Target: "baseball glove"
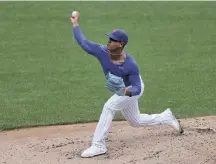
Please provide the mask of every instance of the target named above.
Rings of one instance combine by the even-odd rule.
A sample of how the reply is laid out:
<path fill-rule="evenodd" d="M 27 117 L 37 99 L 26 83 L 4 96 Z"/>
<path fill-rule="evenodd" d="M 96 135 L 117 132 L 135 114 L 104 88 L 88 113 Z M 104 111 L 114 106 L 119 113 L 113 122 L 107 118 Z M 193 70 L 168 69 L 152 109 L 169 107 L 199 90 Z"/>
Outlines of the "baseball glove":
<path fill-rule="evenodd" d="M 125 94 L 125 86 L 124 82 L 122 78 L 114 75 L 109 72 L 106 77 L 107 79 L 106 84 L 106 88 L 112 92 L 113 92 L 120 96 L 124 96 Z"/>

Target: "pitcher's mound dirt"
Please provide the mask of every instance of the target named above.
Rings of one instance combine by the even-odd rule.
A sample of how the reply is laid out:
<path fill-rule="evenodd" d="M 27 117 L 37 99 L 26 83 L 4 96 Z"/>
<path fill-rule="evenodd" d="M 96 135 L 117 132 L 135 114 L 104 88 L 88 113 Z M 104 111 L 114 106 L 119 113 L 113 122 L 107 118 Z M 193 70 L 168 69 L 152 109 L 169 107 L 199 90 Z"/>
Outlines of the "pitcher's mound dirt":
<path fill-rule="evenodd" d="M 151 126 L 139 128 L 133 128 L 126 122 L 114 122 L 107 141 L 108 147 L 108 152 L 104 155 L 86 159 L 80 157 L 80 153 L 89 146 L 96 124 L 95 123 L 74 125 L 45 127 L 17 130 L 4 132 L 0 132 L 0 164 L 216 164 L 216 117 L 206 117 L 202 118 L 198 118 L 183 120 L 181 122 L 184 128 L 184 135 L 176 135 L 172 128 L 165 126 Z"/>

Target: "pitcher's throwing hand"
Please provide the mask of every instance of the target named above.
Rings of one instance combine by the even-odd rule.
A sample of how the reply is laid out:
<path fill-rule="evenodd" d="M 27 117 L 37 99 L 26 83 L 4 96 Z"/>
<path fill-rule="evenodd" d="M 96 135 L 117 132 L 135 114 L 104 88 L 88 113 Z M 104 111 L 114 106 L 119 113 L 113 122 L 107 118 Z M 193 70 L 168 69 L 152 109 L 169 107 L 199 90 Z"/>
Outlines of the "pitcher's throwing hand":
<path fill-rule="evenodd" d="M 73 11 L 70 18 L 72 25 L 75 26 L 79 25 L 79 23 L 80 15 L 78 11 Z"/>

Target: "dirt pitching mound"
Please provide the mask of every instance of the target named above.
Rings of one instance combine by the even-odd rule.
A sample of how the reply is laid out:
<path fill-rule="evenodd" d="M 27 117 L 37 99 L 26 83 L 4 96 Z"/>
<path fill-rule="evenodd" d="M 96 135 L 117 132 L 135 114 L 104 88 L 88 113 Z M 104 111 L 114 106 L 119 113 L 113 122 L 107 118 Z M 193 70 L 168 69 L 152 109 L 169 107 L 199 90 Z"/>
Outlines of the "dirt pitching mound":
<path fill-rule="evenodd" d="M 198 118 L 183 120 L 180 121 L 184 128 L 184 135 L 177 135 L 172 128 L 165 126 L 151 126 L 139 128 L 133 128 L 126 122 L 114 122 L 107 141 L 108 147 L 108 152 L 104 155 L 99 156 L 92 158 L 81 158 L 80 153 L 85 149 L 89 147 L 92 135 L 96 126 L 96 123 L 74 125 L 45 127 L 17 130 L 4 132 L 0 132 L 0 164 L 216 164 L 216 117 L 207 117 L 203 118 Z"/>

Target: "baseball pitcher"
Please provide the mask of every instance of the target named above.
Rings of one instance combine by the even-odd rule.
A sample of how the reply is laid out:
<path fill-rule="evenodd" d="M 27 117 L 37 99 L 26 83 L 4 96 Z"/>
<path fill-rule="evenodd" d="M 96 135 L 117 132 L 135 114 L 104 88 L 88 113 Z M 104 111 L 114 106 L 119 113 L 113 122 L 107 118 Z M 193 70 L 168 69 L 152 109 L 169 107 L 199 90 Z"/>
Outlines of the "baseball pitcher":
<path fill-rule="evenodd" d="M 86 52 L 91 55 L 97 58 L 101 65 L 106 79 L 106 87 L 109 91 L 113 92 L 113 94 L 104 105 L 99 121 L 95 130 L 91 145 L 89 148 L 82 152 L 81 157 L 91 157 L 102 154 L 106 153 L 107 151 L 105 140 L 106 139 L 114 117 L 116 112 L 116 111 L 120 111 L 124 118 L 128 121 L 131 126 L 136 127 L 141 127 L 147 125 L 156 125 L 163 124 L 168 125 L 174 128 L 178 133 L 182 133 L 183 131 L 178 121 L 173 114 L 170 109 L 166 109 L 164 112 L 157 114 L 140 114 L 138 102 L 139 98 L 143 95 L 144 89 L 144 83 L 140 75 L 140 71 L 138 66 L 135 60 L 131 55 L 124 51 L 124 47 L 128 44 L 128 34 L 124 30 L 118 29 L 106 34 L 108 37 L 108 41 L 107 45 L 98 44 L 86 39 L 83 33 L 79 24 L 80 15 L 77 11 L 75 15 L 71 16 L 70 20 L 72 24 L 72 31 L 75 38 L 80 47 Z"/>

